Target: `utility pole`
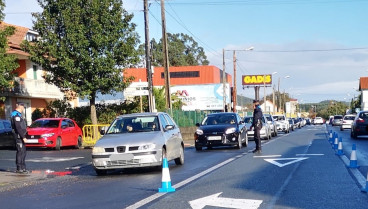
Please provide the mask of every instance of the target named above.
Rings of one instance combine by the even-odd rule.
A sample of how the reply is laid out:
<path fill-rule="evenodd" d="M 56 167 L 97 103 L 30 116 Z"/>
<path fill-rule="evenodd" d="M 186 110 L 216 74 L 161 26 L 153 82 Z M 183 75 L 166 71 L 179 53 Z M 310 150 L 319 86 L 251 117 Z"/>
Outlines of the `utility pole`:
<path fill-rule="evenodd" d="M 275 115 L 275 85 L 273 85 L 273 115 Z"/>
<path fill-rule="evenodd" d="M 236 52 L 234 49 L 233 54 L 233 60 L 234 76 L 234 80 L 233 95 L 233 112 L 237 112 L 236 108 L 237 104 L 237 91 L 236 84 L 237 86 L 236 79 Z"/>
<path fill-rule="evenodd" d="M 222 73 L 223 89 L 223 112 L 226 112 L 226 80 L 225 65 L 225 49 L 223 49 L 223 68 Z"/>
<path fill-rule="evenodd" d="M 171 100 L 170 85 L 170 76 L 169 67 L 168 50 L 167 39 L 166 26 L 165 11 L 164 0 L 161 0 L 161 8 L 162 28 L 162 37 L 163 41 L 164 61 L 164 66 L 165 86 L 166 104 L 166 108 L 172 110 Z"/>
<path fill-rule="evenodd" d="M 145 30 L 145 49 L 146 55 L 145 53 L 146 59 L 146 67 L 148 86 L 148 94 L 149 92 L 148 98 L 149 112 L 153 112 L 154 111 L 153 92 L 152 74 L 151 65 L 150 49 L 149 30 L 148 9 L 148 0 L 144 0 L 144 10 Z"/>

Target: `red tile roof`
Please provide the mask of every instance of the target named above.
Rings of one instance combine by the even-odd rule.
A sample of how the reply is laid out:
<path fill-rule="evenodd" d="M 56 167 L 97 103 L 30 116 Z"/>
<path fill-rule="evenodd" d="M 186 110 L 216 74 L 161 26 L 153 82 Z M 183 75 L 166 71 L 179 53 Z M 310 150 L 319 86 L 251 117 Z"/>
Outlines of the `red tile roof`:
<path fill-rule="evenodd" d="M 360 77 L 359 91 L 360 90 L 367 90 L 368 88 L 368 77 Z"/>
<path fill-rule="evenodd" d="M 0 22 L 0 29 L 5 29 L 3 28 L 11 26 L 15 28 L 15 33 L 11 36 L 9 38 L 9 44 L 20 45 L 23 40 L 25 39 L 26 35 L 29 30 L 28 28 L 14 25 L 3 22 Z"/>

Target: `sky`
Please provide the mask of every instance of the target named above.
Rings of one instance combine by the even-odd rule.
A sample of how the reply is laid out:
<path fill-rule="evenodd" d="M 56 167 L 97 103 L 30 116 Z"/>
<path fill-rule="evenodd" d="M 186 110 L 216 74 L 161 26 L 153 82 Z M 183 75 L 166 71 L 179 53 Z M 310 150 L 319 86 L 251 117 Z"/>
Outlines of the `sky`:
<path fill-rule="evenodd" d="M 223 69 L 223 48 L 225 52 L 225 71 L 233 76 L 233 52 L 236 52 L 237 88 L 237 94 L 254 99 L 254 88 L 243 88 L 241 80 L 243 75 L 255 75 L 272 74 L 272 86 L 266 88 L 266 94 L 272 93 L 272 87 L 288 94 L 302 103 L 312 103 L 327 100 L 333 100 L 350 102 L 352 98 L 359 95 L 359 78 L 368 76 L 368 0 L 165 0 L 166 29 L 168 33 L 184 33 L 190 35 L 204 49 L 210 64 Z M 5 0 L 5 22 L 21 26 L 32 28 L 32 12 L 39 12 L 43 11 L 36 0 Z M 149 0 L 149 37 L 158 40 L 162 37 L 161 14 L 160 0 Z M 133 21 L 137 26 L 136 30 L 140 36 L 141 42 L 144 42 L 144 27 L 143 0 L 123 0 L 123 8 L 134 15 Z M 264 91 L 262 87 L 259 94 L 263 98 Z M 254 50 L 246 50 L 252 46 Z"/>

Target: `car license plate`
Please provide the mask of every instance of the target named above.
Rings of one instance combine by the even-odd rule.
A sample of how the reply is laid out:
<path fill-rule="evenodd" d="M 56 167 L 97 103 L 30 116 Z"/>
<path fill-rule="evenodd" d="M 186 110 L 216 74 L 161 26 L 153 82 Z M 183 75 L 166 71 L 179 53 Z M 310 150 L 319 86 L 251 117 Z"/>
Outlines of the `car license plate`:
<path fill-rule="evenodd" d="M 38 143 L 38 139 L 27 139 L 27 143 Z"/>
<path fill-rule="evenodd" d="M 208 140 L 220 140 L 223 138 L 220 136 L 210 136 L 209 135 Z"/>
<path fill-rule="evenodd" d="M 111 155 L 110 158 L 111 161 L 120 160 L 131 160 L 135 157 L 134 156 L 133 154 L 113 154 L 115 155 Z"/>

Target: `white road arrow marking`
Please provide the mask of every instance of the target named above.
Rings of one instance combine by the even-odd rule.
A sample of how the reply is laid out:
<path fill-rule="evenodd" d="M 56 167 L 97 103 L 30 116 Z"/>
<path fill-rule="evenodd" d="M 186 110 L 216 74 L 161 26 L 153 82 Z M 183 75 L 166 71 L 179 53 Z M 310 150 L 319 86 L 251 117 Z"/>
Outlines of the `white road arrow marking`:
<path fill-rule="evenodd" d="M 300 158 L 280 158 L 268 159 L 264 159 L 264 160 L 273 164 L 280 167 L 285 167 L 283 166 L 289 165 L 293 163 L 295 163 L 309 158 L 307 157 L 302 157 Z M 276 161 L 288 161 L 287 163 L 283 163 L 283 164 Z"/>
<path fill-rule="evenodd" d="M 41 157 L 43 158 L 38 158 L 26 160 L 28 162 L 59 162 L 70 161 L 78 159 L 81 159 L 85 157 L 75 157 L 63 158 L 47 157 Z"/>
<path fill-rule="evenodd" d="M 209 206 L 226 208 L 247 209 L 255 209 L 259 208 L 259 207 L 263 201 L 261 200 L 243 199 L 239 199 L 227 198 L 217 197 L 223 192 L 215 194 L 209 196 L 190 201 L 190 204 L 193 209 L 201 209 L 205 207 L 205 206 Z"/>

